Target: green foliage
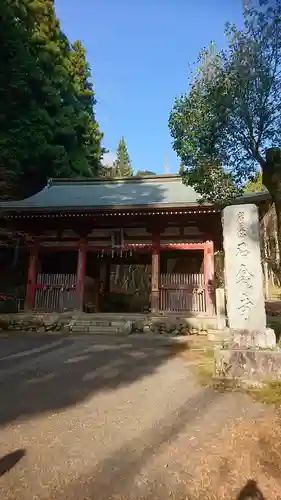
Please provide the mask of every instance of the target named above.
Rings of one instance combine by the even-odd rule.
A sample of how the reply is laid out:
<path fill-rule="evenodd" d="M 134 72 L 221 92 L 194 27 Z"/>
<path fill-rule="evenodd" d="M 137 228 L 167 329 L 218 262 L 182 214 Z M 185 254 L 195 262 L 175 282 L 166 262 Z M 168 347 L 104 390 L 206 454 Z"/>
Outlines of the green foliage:
<path fill-rule="evenodd" d="M 12 194 L 13 188 L 21 173 L 21 164 L 26 161 L 28 149 L 32 150 L 41 147 L 37 140 L 41 135 L 43 149 L 43 137 L 45 125 L 48 118 L 44 113 L 40 114 L 35 97 L 32 99 L 32 87 L 42 76 L 31 51 L 29 40 L 31 33 L 25 3 L 19 4 L 8 2 L 0 2 L 0 11 L 1 27 L 0 31 L 1 51 L 0 94 L 0 158 L 1 194 L 8 196 Z M 36 138 L 30 131 L 37 128 L 38 132 Z M 22 115 L 22 122 L 18 119 Z"/>
<path fill-rule="evenodd" d="M 256 400 L 261 401 L 264 403 L 276 406 L 279 409 L 281 405 L 281 385 L 280 381 L 264 381 L 264 385 L 262 387 L 252 388 L 248 390 L 249 394 L 253 396 Z"/>
<path fill-rule="evenodd" d="M 140 170 L 138 171 L 137 171 L 135 175 L 138 177 L 147 176 L 156 175 L 155 172 L 154 172 L 147 170 Z"/>
<path fill-rule="evenodd" d="M 114 170 L 114 177 L 129 177 L 133 175 L 133 170 L 131 165 L 131 161 L 128 152 L 124 137 L 122 137 L 119 143 L 117 150 L 117 157 L 114 163 L 113 172 Z"/>
<path fill-rule="evenodd" d="M 173 142 L 173 147 L 185 166 L 184 182 L 191 183 L 204 200 L 225 202 L 243 191 L 246 183 L 256 175 L 257 169 L 262 170 L 264 184 L 272 195 L 275 202 L 281 199 L 281 164 L 279 150 L 281 143 L 280 127 L 281 123 L 281 31 L 280 27 L 281 11 L 280 0 L 277 0 L 273 7 L 271 2 L 263 1 L 258 9 L 249 8 L 244 11 L 244 28 L 241 32 L 233 25 L 228 24 L 225 29 L 229 48 L 219 52 L 213 44 L 199 54 L 199 68 L 190 86 L 189 92 L 176 100 L 170 115 L 169 126 Z"/>
<path fill-rule="evenodd" d="M 102 153 L 100 132 L 94 114 L 95 96 L 90 82 L 90 74 L 82 45 L 78 41 L 71 47 L 67 38 L 62 32 L 55 13 L 53 0 L 3 0 L 0 5 L 0 39 L 1 43 L 0 104 L 0 196 L 26 196 L 41 189 L 45 184 L 48 177 L 65 177 L 94 175 L 98 169 Z"/>
<path fill-rule="evenodd" d="M 94 109 L 96 102 L 93 86 L 90 80 L 91 78 L 91 74 L 89 66 L 86 60 L 86 52 L 80 40 L 73 43 L 70 55 L 70 74 L 82 112 L 83 111 L 85 122 L 85 127 L 81 135 L 82 144 L 86 146 L 84 149 L 85 155 L 83 163 L 85 170 L 85 175 L 92 175 L 96 176 L 99 172 L 101 155 L 106 151 L 101 146 L 102 135 L 100 132 L 98 124 L 95 118 Z"/>
<path fill-rule="evenodd" d="M 181 160 L 179 170 L 179 175 L 183 176 L 185 172 L 185 169 L 184 164 Z"/>
<path fill-rule="evenodd" d="M 249 181 L 246 185 L 244 191 L 247 193 L 252 193 L 265 191 L 266 188 L 264 186 L 262 180 L 262 176 L 261 172 L 258 172 L 254 178 L 254 179 Z"/>

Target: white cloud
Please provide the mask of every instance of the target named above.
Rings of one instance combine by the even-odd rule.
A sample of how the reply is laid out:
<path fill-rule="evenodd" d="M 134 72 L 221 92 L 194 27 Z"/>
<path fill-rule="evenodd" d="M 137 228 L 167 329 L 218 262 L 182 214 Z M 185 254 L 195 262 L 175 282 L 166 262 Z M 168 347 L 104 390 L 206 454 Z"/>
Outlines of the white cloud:
<path fill-rule="evenodd" d="M 116 154 L 111 152 L 107 152 L 109 153 L 105 153 L 102 160 L 102 165 L 107 166 L 113 166 L 113 164 L 116 159 Z"/>

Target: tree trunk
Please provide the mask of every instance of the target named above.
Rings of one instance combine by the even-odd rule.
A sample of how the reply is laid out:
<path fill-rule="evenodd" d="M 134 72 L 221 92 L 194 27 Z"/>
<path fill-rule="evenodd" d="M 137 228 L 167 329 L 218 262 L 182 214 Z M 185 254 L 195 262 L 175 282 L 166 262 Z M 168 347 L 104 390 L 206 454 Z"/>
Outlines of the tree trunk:
<path fill-rule="evenodd" d="M 271 148 L 266 150 L 266 161 L 262 164 L 263 183 L 272 197 L 272 200 L 275 206 L 276 214 L 277 236 L 278 244 L 276 248 L 276 261 L 273 270 L 277 275 L 280 282 L 281 275 L 280 260 L 281 238 L 281 150 L 277 148 Z"/>
<path fill-rule="evenodd" d="M 263 269 L 264 273 L 265 293 L 265 298 L 268 299 L 270 294 L 269 291 L 269 279 L 268 258 L 267 237 L 266 227 L 266 223 L 263 217 L 262 225 L 263 243 Z"/>

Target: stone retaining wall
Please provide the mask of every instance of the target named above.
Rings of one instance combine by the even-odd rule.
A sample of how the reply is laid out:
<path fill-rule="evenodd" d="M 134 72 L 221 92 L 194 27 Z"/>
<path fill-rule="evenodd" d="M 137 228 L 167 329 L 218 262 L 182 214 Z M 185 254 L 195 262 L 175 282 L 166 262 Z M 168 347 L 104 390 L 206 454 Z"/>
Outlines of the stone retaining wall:
<path fill-rule="evenodd" d="M 203 317 L 198 317 L 186 318 L 172 315 L 168 316 L 147 315 L 142 316 L 138 315 L 129 317 L 125 315 L 119 317 L 112 315 L 78 314 L 76 315 L 72 313 L 59 313 L 40 314 L 30 313 L 4 314 L 0 315 L 0 330 L 5 331 L 23 331 L 52 332 L 71 333 L 71 331 L 77 331 L 86 332 L 95 331 L 101 333 L 110 326 L 114 327 L 114 321 L 124 322 L 125 323 L 129 321 L 132 323 L 132 333 L 138 333 L 180 335 L 199 334 L 206 335 L 210 329 L 216 329 L 217 325 L 216 317 L 211 318 Z M 81 328 L 72 328 L 75 324 Z"/>
<path fill-rule="evenodd" d="M 148 317 L 144 319 L 133 321 L 133 332 L 138 333 L 147 333 L 179 335 L 199 334 L 206 335 L 208 328 L 208 324 L 202 322 L 200 325 L 200 322 L 197 323 L 188 319 L 180 318 L 167 317 L 163 318 L 155 317 Z"/>
<path fill-rule="evenodd" d="M 16 314 L 0 314 L 0 330 L 5 331 L 35 331 L 39 333 L 42 332 L 63 332 L 67 333 L 69 330 L 69 324 L 72 317 L 68 314 L 43 314 L 21 313 Z"/>

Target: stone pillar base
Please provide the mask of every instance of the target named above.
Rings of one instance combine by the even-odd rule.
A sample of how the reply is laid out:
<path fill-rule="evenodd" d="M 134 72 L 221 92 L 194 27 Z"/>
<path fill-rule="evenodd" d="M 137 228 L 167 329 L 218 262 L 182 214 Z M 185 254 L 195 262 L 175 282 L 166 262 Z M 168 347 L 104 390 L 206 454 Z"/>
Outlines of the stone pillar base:
<path fill-rule="evenodd" d="M 276 346 L 276 338 L 274 330 L 269 328 L 262 330 L 243 330 L 229 329 L 229 341 L 228 343 L 231 348 L 254 349 L 274 349 Z"/>
<path fill-rule="evenodd" d="M 235 381 L 235 383 L 250 386 L 254 386 L 259 383 L 263 383 L 267 381 L 281 380 L 281 351 L 277 350 L 247 349 L 238 349 L 224 348 L 215 350 L 215 377 L 222 379 Z"/>

